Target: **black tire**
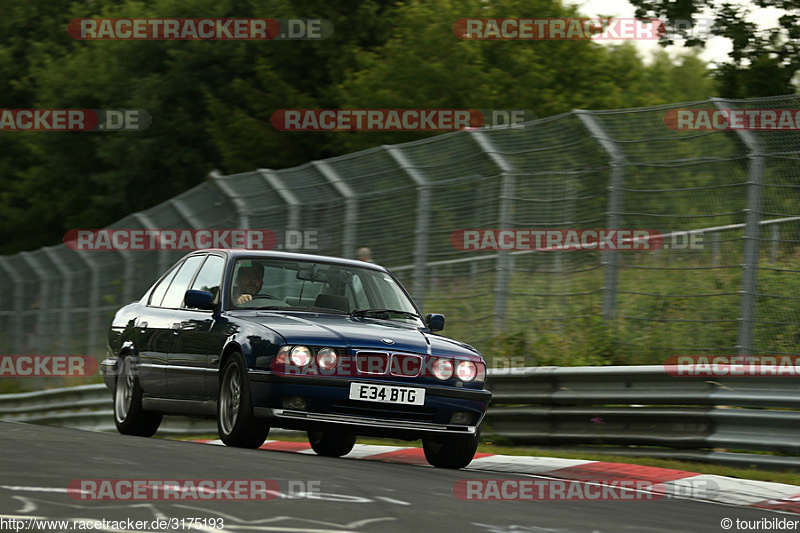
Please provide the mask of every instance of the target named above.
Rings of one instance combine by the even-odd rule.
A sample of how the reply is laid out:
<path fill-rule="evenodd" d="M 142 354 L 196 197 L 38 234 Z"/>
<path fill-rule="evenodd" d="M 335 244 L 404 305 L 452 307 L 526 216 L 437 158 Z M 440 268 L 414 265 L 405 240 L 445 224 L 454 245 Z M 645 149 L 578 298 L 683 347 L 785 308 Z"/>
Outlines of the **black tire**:
<path fill-rule="evenodd" d="M 123 357 L 118 364 L 119 371 L 116 378 L 114 393 L 114 417 L 116 426 L 120 434 L 146 437 L 150 437 L 155 434 L 162 420 L 162 414 L 145 411 L 142 407 L 142 390 L 135 370 L 135 366 L 132 357 Z"/>
<path fill-rule="evenodd" d="M 308 440 L 313 450 L 320 456 L 335 457 L 340 457 L 349 453 L 354 447 L 356 440 L 355 434 L 347 432 L 334 430 L 320 430 L 318 431 L 308 431 Z"/>
<path fill-rule="evenodd" d="M 223 369 L 220 385 L 217 406 L 217 424 L 220 437 L 223 442 L 229 446 L 254 449 L 260 447 L 267 438 L 270 428 L 266 421 L 254 418 L 251 394 L 246 375 L 246 369 L 241 354 L 235 352 L 228 360 Z"/>
<path fill-rule="evenodd" d="M 443 435 L 441 436 L 427 437 L 423 438 L 423 448 L 426 459 L 432 466 L 440 468 L 458 469 L 466 467 L 472 460 L 477 450 L 479 439 L 479 435 L 472 436 L 466 435 Z"/>

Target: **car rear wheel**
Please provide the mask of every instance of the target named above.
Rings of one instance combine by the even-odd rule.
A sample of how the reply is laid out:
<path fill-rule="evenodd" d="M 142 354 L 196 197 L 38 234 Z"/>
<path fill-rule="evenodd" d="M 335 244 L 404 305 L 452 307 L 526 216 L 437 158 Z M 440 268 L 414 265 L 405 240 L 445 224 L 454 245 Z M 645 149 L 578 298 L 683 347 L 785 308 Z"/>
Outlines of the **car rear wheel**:
<path fill-rule="evenodd" d="M 246 376 L 246 369 L 241 354 L 235 352 L 228 360 L 224 367 L 220 384 L 217 406 L 218 406 L 217 419 L 218 430 L 221 440 L 228 446 L 247 448 L 258 448 L 263 444 L 269 433 L 269 426 L 265 421 L 256 419 L 253 414 L 252 398 Z"/>
<path fill-rule="evenodd" d="M 356 439 L 355 435 L 348 432 L 333 430 L 323 430 L 321 431 L 308 431 L 308 440 L 313 450 L 320 456 L 335 457 L 340 457 L 347 454 L 353 449 Z"/>
<path fill-rule="evenodd" d="M 148 412 L 142 408 L 142 390 L 135 369 L 132 357 L 124 357 L 119 364 L 119 372 L 116 379 L 114 394 L 114 417 L 116 426 L 120 434 L 149 437 L 155 434 L 162 420 L 162 415 L 158 413 Z"/>
<path fill-rule="evenodd" d="M 479 439 L 478 435 L 473 436 L 467 435 L 440 435 L 442 436 L 427 437 L 423 438 L 423 448 L 426 459 L 432 466 L 440 468 L 460 469 L 466 467 L 472 460 L 477 450 Z"/>

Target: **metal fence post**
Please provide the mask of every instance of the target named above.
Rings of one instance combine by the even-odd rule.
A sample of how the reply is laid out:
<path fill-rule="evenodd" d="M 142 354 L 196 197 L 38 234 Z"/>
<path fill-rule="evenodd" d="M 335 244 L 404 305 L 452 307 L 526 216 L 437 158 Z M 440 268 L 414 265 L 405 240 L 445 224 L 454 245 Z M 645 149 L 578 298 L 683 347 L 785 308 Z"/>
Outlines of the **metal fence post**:
<path fill-rule="evenodd" d="M 159 228 L 149 217 L 142 212 L 138 212 L 130 215 L 136 220 L 148 231 L 156 232 Z M 158 254 L 158 272 L 164 272 L 168 266 L 168 252 L 163 249 L 159 249 Z"/>
<path fill-rule="evenodd" d="M 280 178 L 278 174 L 271 170 L 267 169 L 259 169 L 258 171 L 267 183 L 281 198 L 288 206 L 288 215 L 287 230 L 300 230 L 300 213 L 301 203 L 293 191 L 286 187 Z"/>
<path fill-rule="evenodd" d="M 288 215 L 285 230 L 300 231 L 301 227 L 301 202 L 292 190 L 288 188 L 277 173 L 269 169 L 258 169 L 258 171 L 268 186 L 282 199 L 287 206 Z M 287 270 L 284 275 L 287 286 L 291 281 L 291 276 Z"/>
<path fill-rule="evenodd" d="M 737 129 L 736 133 L 748 150 L 748 177 L 744 248 L 743 266 L 741 294 L 740 316 L 738 338 L 738 355 L 749 355 L 753 353 L 753 325 L 755 321 L 756 309 L 757 276 L 759 247 L 760 218 L 764 165 L 764 159 L 760 141 L 752 131 Z M 711 98 L 713 105 L 719 110 L 729 110 L 730 106 L 725 101 L 715 98 Z"/>
<path fill-rule="evenodd" d="M 62 277 L 63 281 L 61 301 L 61 308 L 59 314 L 59 331 L 58 336 L 60 340 L 59 345 L 59 349 L 62 354 L 66 354 L 68 350 L 69 335 L 70 329 L 70 315 L 69 310 L 70 306 L 72 289 L 72 273 L 64 264 L 55 252 L 54 248 L 50 247 L 48 248 L 42 248 L 44 252 L 59 271 Z"/>
<path fill-rule="evenodd" d="M 780 227 L 776 224 L 772 225 L 771 232 L 771 249 L 770 258 L 772 263 L 774 264 L 777 262 L 779 249 L 780 235 Z"/>
<path fill-rule="evenodd" d="M 427 265 L 429 245 L 431 210 L 431 189 L 429 180 L 420 170 L 414 167 L 399 147 L 385 145 L 384 148 L 398 165 L 415 182 L 417 193 L 417 200 L 415 230 L 414 261 L 414 280 L 412 289 L 414 298 L 420 309 L 424 308 L 426 291 Z"/>
<path fill-rule="evenodd" d="M 478 130 L 471 130 L 469 133 L 471 137 L 498 168 L 501 172 L 501 187 L 498 220 L 500 229 L 512 229 L 514 225 L 513 214 L 514 197 L 516 189 L 516 178 L 514 165 L 500 151 L 485 132 Z M 508 297 L 513 267 L 513 257 L 509 250 L 502 250 L 498 252 L 495 282 L 495 302 L 493 331 L 496 336 L 505 332 L 505 324 L 507 316 Z"/>
<path fill-rule="evenodd" d="M 90 292 L 88 302 L 88 318 L 89 322 L 87 334 L 87 348 L 86 355 L 94 355 L 94 349 L 96 345 L 97 332 L 96 331 L 98 311 L 98 307 L 100 300 L 100 272 L 97 263 L 91 256 L 91 252 L 86 252 L 82 253 L 78 253 L 78 257 L 86 264 L 90 271 Z"/>
<path fill-rule="evenodd" d="M 210 172 L 208 176 L 211 183 L 217 187 L 220 192 L 232 201 L 236 209 L 239 219 L 240 229 L 250 229 L 249 219 L 247 212 L 246 204 L 244 202 L 235 192 L 225 180 L 223 175 L 216 169 Z"/>
<path fill-rule="evenodd" d="M 39 280 L 39 307 L 36 311 L 37 332 L 36 337 L 36 352 L 39 354 L 44 354 L 48 351 L 45 345 L 47 328 L 46 313 L 50 307 L 49 294 L 49 287 L 47 281 L 47 274 L 32 256 L 30 252 L 21 252 L 20 256 L 36 275 Z"/>
<path fill-rule="evenodd" d="M 624 153 L 597 119 L 590 113 L 584 110 L 573 110 L 577 117 L 611 159 L 610 164 L 610 182 L 608 188 L 607 212 L 606 217 L 608 230 L 614 230 L 619 229 L 621 222 L 621 214 L 623 202 L 623 193 L 622 189 L 625 179 L 625 168 L 627 164 Z M 602 311 L 604 320 L 609 323 L 613 320 L 616 306 L 618 273 L 618 254 L 612 250 L 603 250 L 602 255 L 605 268 L 604 278 Z"/>
<path fill-rule="evenodd" d="M 135 272 L 137 265 L 133 255 L 135 252 L 131 250 L 118 250 L 123 262 L 123 277 L 124 281 L 121 304 L 125 305 L 135 300 L 136 298 L 133 291 L 134 285 Z"/>
<path fill-rule="evenodd" d="M 8 264 L 7 259 L 0 257 L 0 266 L 8 273 L 14 284 L 14 295 L 13 295 L 15 311 L 13 321 L 13 332 L 10 332 L 14 339 L 14 354 L 22 354 L 23 350 L 23 289 L 22 278 L 12 266 Z"/>
<path fill-rule="evenodd" d="M 317 169 L 345 200 L 345 206 L 343 236 L 343 257 L 347 258 L 354 259 L 356 255 L 356 234 L 358 219 L 358 201 L 357 196 L 350 186 L 338 176 L 338 175 L 325 161 L 313 161 L 312 164 Z"/>
<path fill-rule="evenodd" d="M 205 225 L 195 216 L 195 212 L 183 200 L 176 198 L 172 198 L 169 202 L 181 216 L 185 220 L 191 225 L 191 229 L 195 230 L 202 229 Z"/>

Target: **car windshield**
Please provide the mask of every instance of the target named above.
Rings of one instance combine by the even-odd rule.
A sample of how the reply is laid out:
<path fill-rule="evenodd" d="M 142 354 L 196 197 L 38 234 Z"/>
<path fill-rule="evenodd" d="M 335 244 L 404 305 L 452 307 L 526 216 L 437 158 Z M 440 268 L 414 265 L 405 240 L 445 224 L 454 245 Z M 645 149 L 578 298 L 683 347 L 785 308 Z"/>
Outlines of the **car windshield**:
<path fill-rule="evenodd" d="M 353 266 L 299 260 L 261 259 L 252 258 L 236 260 L 229 288 L 230 308 L 237 309 L 302 310 L 349 314 L 358 320 L 392 320 L 419 326 L 423 323 L 412 303 L 394 278 L 384 272 Z"/>

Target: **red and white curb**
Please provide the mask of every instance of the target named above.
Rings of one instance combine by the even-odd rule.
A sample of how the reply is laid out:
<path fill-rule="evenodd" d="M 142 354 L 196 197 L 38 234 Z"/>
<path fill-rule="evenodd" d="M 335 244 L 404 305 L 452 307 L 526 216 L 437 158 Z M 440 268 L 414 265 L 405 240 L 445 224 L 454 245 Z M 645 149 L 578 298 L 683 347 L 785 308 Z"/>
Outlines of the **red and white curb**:
<path fill-rule="evenodd" d="M 646 481 L 664 486 L 665 494 L 676 495 L 690 494 L 692 498 L 740 506 L 748 506 L 790 513 L 800 514 L 800 486 L 779 483 L 758 481 L 630 464 L 545 457 L 515 456 L 478 453 L 465 470 L 534 475 L 566 480 L 581 481 L 622 480 Z M 428 466 L 422 448 L 357 444 L 344 458 L 424 466 Z M 268 440 L 259 448 L 263 450 L 316 455 L 308 443 Z M 225 445 L 219 440 L 202 440 L 197 442 L 216 445 Z M 698 497 L 697 487 L 705 487 L 705 497 Z"/>

